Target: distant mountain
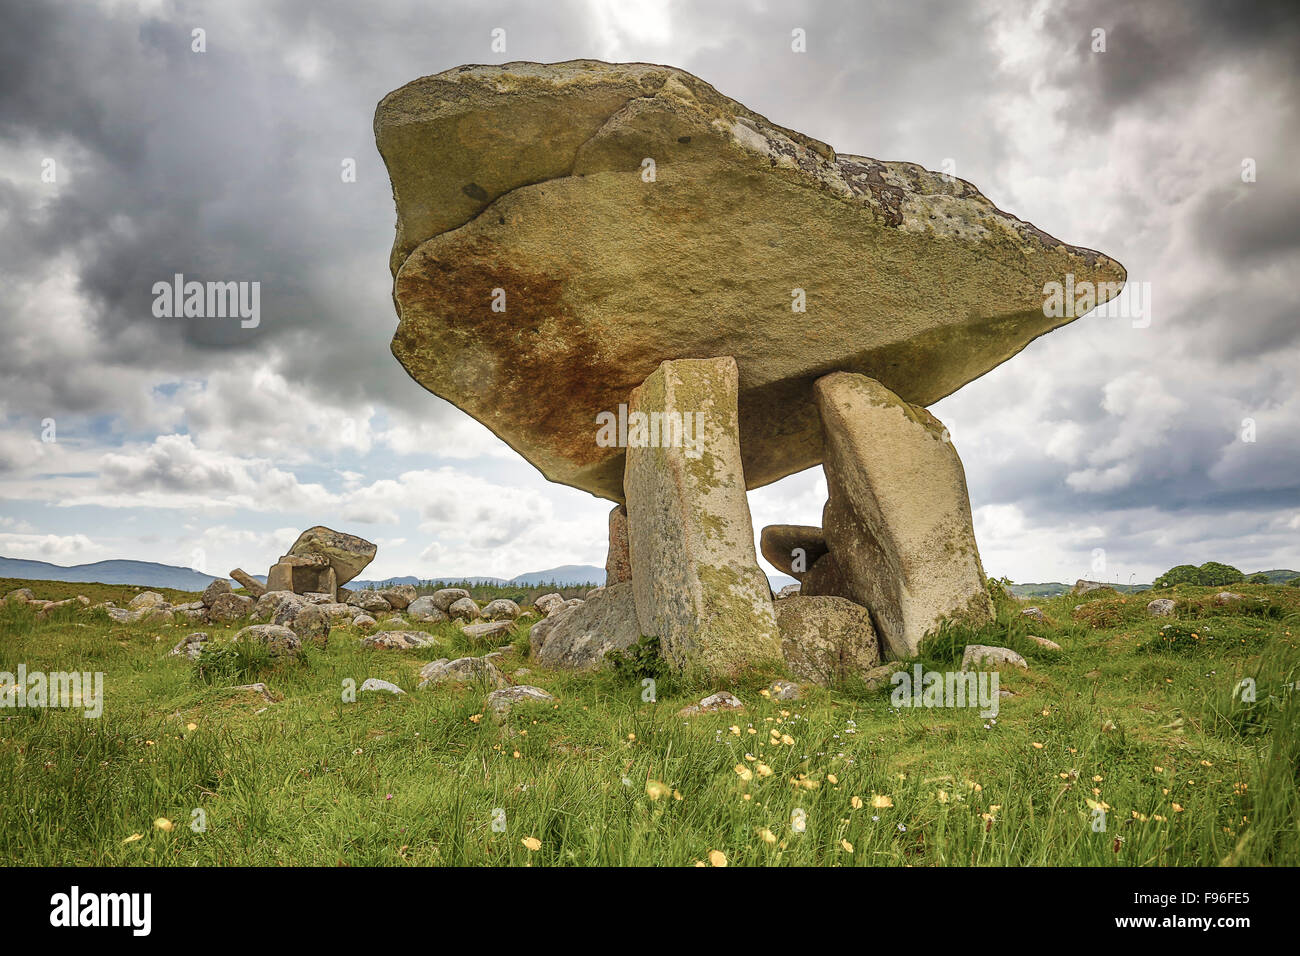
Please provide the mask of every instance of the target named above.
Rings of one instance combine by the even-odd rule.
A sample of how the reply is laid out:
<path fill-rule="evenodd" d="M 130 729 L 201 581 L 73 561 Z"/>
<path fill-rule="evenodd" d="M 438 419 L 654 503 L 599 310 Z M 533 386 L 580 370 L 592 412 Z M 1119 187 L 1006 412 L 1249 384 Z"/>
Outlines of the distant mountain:
<path fill-rule="evenodd" d="M 552 583 L 565 586 L 575 586 L 584 584 L 603 585 L 606 579 L 606 569 L 587 565 L 565 565 L 545 570 L 522 574 L 511 579 L 508 583 L 515 586 L 532 587 Z"/>
<path fill-rule="evenodd" d="M 73 566 L 62 566 L 40 561 L 0 557 L 0 577 L 41 580 L 168 588 L 185 591 L 200 591 L 213 581 L 214 577 L 191 569 L 135 560 L 109 560 Z"/>

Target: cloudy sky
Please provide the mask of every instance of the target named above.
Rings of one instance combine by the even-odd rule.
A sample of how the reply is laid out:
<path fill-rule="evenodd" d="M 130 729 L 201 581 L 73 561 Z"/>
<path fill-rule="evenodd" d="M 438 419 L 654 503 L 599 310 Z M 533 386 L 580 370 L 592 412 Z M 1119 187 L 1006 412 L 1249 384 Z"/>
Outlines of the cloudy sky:
<path fill-rule="evenodd" d="M 1250 570 L 1300 565 L 1300 133 L 1300 5 L 1281 3 L 980 2 L 698 3 L 591 0 L 423 2 L 0 3 L 0 555 L 72 564 L 117 557 L 161 561 L 220 574 L 237 565 L 262 573 L 304 527 L 321 522 L 380 543 L 368 576 L 512 575 L 568 563 L 604 564 L 607 502 L 547 481 L 473 420 L 412 382 L 388 351 L 396 323 L 387 264 L 396 214 L 370 125 L 379 98 L 412 79 L 466 63 L 589 58 L 672 63 L 758 112 L 849 152 L 941 169 L 946 159 L 996 203 L 1068 242 L 1113 254 L 1150 295 L 1150 322 L 1094 314 L 1055 332 L 931 409 L 950 429 L 965 466 L 986 571 L 1024 582 L 1089 577 L 1143 582 L 1175 563 L 1224 560 Z M 154 317 L 152 286 L 175 275 L 261 282 L 261 324 Z M 826 486 L 819 467 L 749 494 L 755 523 L 819 523 Z M 790 50 L 794 29 L 806 30 L 807 52 Z M 506 30 L 506 52 L 490 47 L 496 27 Z M 194 29 L 206 31 L 206 53 L 192 50 Z M 342 181 L 345 161 L 355 160 L 356 182 Z"/>

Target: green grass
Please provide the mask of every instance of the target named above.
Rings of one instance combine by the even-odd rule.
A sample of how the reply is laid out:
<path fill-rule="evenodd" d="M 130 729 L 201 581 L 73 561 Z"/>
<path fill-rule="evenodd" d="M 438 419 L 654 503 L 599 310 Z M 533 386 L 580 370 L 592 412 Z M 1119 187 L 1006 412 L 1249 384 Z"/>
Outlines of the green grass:
<path fill-rule="evenodd" d="M 724 685 L 677 686 L 650 704 L 635 680 L 545 670 L 524 659 L 527 622 L 521 623 L 501 671 L 549 690 L 557 703 L 521 706 L 500 726 L 484 712 L 481 686 L 416 691 L 419 667 L 427 660 L 493 650 L 470 642 L 452 625 L 422 626 L 442 643 L 420 652 L 365 651 L 351 627 L 335 627 L 326 648 L 307 647 L 300 665 L 248 657 L 229 673 L 198 678 L 194 664 L 165 654 L 185 633 L 202 628 L 222 643 L 236 627 L 117 625 L 100 613 L 68 607 L 39 622 L 27 607 L 0 607 L 0 670 L 88 670 L 105 672 L 105 714 L 95 721 L 68 710 L 0 710 L 0 861 L 12 865 L 494 865 L 693 865 L 720 851 L 731 865 L 1300 865 L 1300 722 L 1294 685 L 1300 678 L 1300 589 L 1242 584 L 1232 589 L 1258 600 L 1236 609 L 1212 606 L 1214 588 L 1036 601 L 1051 623 L 1025 620 L 1016 601 L 998 600 L 998 621 L 979 629 L 951 628 L 926 641 L 920 661 L 929 669 L 953 669 L 966 642 L 1011 646 L 1028 658 L 1030 670 L 1003 669 L 1001 711 L 994 724 L 971 710 L 895 710 L 888 692 L 807 688 L 797 703 L 764 699 L 755 680 L 728 687 L 747 704 L 746 711 L 682 719 L 677 710 Z M 1214 638 L 1170 649 L 1152 645 L 1169 618 L 1147 618 L 1144 604 L 1157 595 L 1179 600 L 1178 624 Z M 26 584 L 41 598 L 85 595 L 126 604 L 134 588 L 5 580 L 2 592 Z M 404 697 L 368 694 L 344 703 L 343 683 L 374 676 L 406 688 Z M 227 685 L 264 680 L 277 702 Z M 1095 832 L 1089 800 L 1106 807 L 1106 832 Z M 1235 692 L 1244 677 L 1255 681 L 1254 703 Z M 1055 640 L 1063 650 L 1047 651 L 1028 639 L 1030 634 Z M 190 829 L 195 809 L 207 818 L 204 833 Z M 153 826 L 157 817 L 176 822 L 170 833 Z"/>

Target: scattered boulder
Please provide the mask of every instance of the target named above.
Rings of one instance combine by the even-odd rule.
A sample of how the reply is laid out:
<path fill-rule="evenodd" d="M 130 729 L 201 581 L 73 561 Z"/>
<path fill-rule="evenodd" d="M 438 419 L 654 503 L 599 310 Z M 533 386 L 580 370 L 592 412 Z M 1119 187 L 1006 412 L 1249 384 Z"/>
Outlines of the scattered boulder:
<path fill-rule="evenodd" d="M 37 620 L 47 619 L 50 614 L 59 609 L 77 604 L 76 600 L 71 598 L 58 601 L 46 601 L 37 613 Z"/>
<path fill-rule="evenodd" d="M 27 603 L 35 600 L 35 594 L 28 588 L 23 587 L 12 590 L 5 595 L 4 602 Z"/>
<path fill-rule="evenodd" d="M 1035 606 L 1022 609 L 1021 615 L 1041 623 L 1048 623 L 1048 619 L 1044 613 L 1040 608 Z"/>
<path fill-rule="evenodd" d="M 626 507 L 620 504 L 615 506 L 610 512 L 608 520 L 608 548 L 605 566 L 606 574 L 606 587 L 631 580 L 631 573 L 628 528 L 628 519 Z"/>
<path fill-rule="evenodd" d="M 743 702 L 725 690 L 703 698 L 700 702 L 683 708 L 678 712 L 678 716 L 692 716 L 704 713 L 744 709 Z"/>
<path fill-rule="evenodd" d="M 505 637 L 513 630 L 514 624 L 513 619 L 463 625 L 461 629 L 464 634 L 472 640 L 480 640 L 484 641 L 495 638 Z"/>
<path fill-rule="evenodd" d="M 456 620 L 476 621 L 480 618 L 480 609 L 476 602 L 470 597 L 464 597 L 456 600 L 448 607 L 447 612 L 451 619 Z"/>
<path fill-rule="evenodd" d="M 326 592 L 314 592 L 306 592 L 301 595 L 304 600 L 309 604 L 318 605 L 323 605 L 336 603 L 333 595 Z"/>
<path fill-rule="evenodd" d="M 272 623 L 289 626 L 303 609 L 309 606 L 304 597 L 295 594 L 288 597 L 278 603 L 271 618 Z"/>
<path fill-rule="evenodd" d="M 134 620 L 133 613 L 127 609 L 108 606 L 104 606 L 104 610 L 111 620 L 117 623 L 129 623 Z"/>
<path fill-rule="evenodd" d="M 859 374 L 836 372 L 819 378 L 814 386 L 824 428 L 824 467 L 829 494 L 822 521 L 830 553 L 822 561 L 833 558 L 848 592 L 839 594 L 868 609 L 891 658 L 914 657 L 923 637 L 948 618 L 978 625 L 995 617 L 976 545 L 963 467 L 942 424 L 924 408 L 909 404 L 879 382 Z M 817 594 L 806 577 L 803 593 Z"/>
<path fill-rule="evenodd" d="M 1176 607 L 1176 602 L 1168 598 L 1159 598 L 1151 601 L 1147 604 L 1146 609 L 1149 614 L 1153 616 L 1170 616 L 1174 615 Z"/>
<path fill-rule="evenodd" d="M 621 652 L 636 644 L 641 634 L 632 582 L 627 581 L 609 586 L 586 602 L 562 614 L 543 620 L 530 629 L 530 648 L 534 642 L 534 630 L 550 622 L 550 626 L 538 635 L 539 644 L 533 654 L 539 662 L 548 666 L 582 670 L 589 670 L 607 666 L 606 655 L 610 650 Z"/>
<path fill-rule="evenodd" d="M 267 591 L 255 600 L 253 607 L 252 618 L 258 621 L 270 621 L 274 615 L 280 603 L 286 600 L 300 600 L 299 596 L 290 591 L 284 590 Z"/>
<path fill-rule="evenodd" d="M 445 588 L 435 591 L 430 597 L 435 607 L 444 612 L 448 612 L 453 603 L 463 598 L 467 599 L 471 598 L 469 591 L 461 588 Z"/>
<path fill-rule="evenodd" d="M 1213 603 L 1218 606 L 1224 606 L 1245 600 L 1245 596 L 1238 593 L 1225 591 L 1214 594 Z"/>
<path fill-rule="evenodd" d="M 250 597 L 227 591 L 217 595 L 207 610 L 206 616 L 209 621 L 215 623 L 233 622 L 249 616 L 255 607 L 254 602 Z"/>
<path fill-rule="evenodd" d="M 301 642 L 297 635 L 288 627 L 274 624 L 254 624 L 243 628 L 235 634 L 234 641 L 255 641 L 266 645 L 274 656 L 296 657 L 301 649 Z"/>
<path fill-rule="evenodd" d="M 384 630 L 360 639 L 362 647 L 405 650 L 429 646 L 438 643 L 432 636 L 424 632 L 409 630 Z"/>
<path fill-rule="evenodd" d="M 359 691 L 363 693 L 368 692 L 385 692 L 394 695 L 404 695 L 406 692 L 396 685 L 388 681 L 375 678 L 368 678 L 359 686 Z"/>
<path fill-rule="evenodd" d="M 624 493 L 624 442 L 592 446 L 592 424 L 599 412 L 614 409 L 661 361 L 689 356 L 734 355 L 743 373 L 739 398 L 744 478 L 755 488 L 819 463 L 822 437 L 809 386 L 828 369 L 843 368 L 877 377 L 911 404 L 928 406 L 1011 357 L 1039 335 L 1073 320 L 1074 310 L 1045 310 L 1043 285 L 1070 275 L 1097 288 L 1098 304 L 1116 296 L 1126 277 L 1122 267 L 1098 252 L 1072 247 L 1000 209 L 969 183 L 908 163 L 844 154 L 802 133 L 779 127 L 690 74 L 668 66 L 584 61 L 459 67 L 414 81 L 382 99 L 373 123 L 398 210 L 391 264 L 399 322 L 391 350 L 416 381 L 487 425 L 548 477 L 618 502 Z M 512 285 L 529 291 L 510 297 L 510 322 L 484 308 L 493 288 Z M 791 307 L 791 290 L 809 286 L 817 321 Z M 657 161 L 657 181 L 642 182 L 644 156 Z"/>
<path fill-rule="evenodd" d="M 699 669 L 713 677 L 733 676 L 752 666 L 780 660 L 781 647 L 768 581 L 758 566 L 741 456 L 737 404 L 738 370 L 733 357 L 666 361 L 630 394 L 628 420 L 688 422 L 682 415 L 693 415 L 695 424 L 674 441 L 629 439 L 623 487 L 627 500 L 633 590 L 641 634 L 658 636 L 668 665 L 679 671 Z"/>
<path fill-rule="evenodd" d="M 810 570 L 819 558 L 828 553 L 828 547 L 821 527 L 790 525 L 771 525 L 763 528 L 760 538 L 760 551 L 769 562 L 783 572 L 799 579 Z"/>
<path fill-rule="evenodd" d="M 382 589 L 377 593 L 395 610 L 406 610 L 410 604 L 417 599 L 418 593 L 413 585 L 401 584 Z"/>
<path fill-rule="evenodd" d="M 174 620 L 174 615 L 170 608 L 165 607 L 145 606 L 129 612 L 128 621 L 132 623 L 161 624 L 171 624 Z"/>
<path fill-rule="evenodd" d="M 156 592 L 146 590 L 134 596 L 127 606 L 131 610 L 138 610 L 147 608 L 166 607 L 170 607 L 170 605 L 164 597 Z"/>
<path fill-rule="evenodd" d="M 346 603 L 371 613 L 385 613 L 391 611 L 393 606 L 377 592 L 369 590 L 361 590 L 351 594 Z"/>
<path fill-rule="evenodd" d="M 782 639 L 782 652 L 790 673 L 798 679 L 826 686 L 835 685 L 862 674 L 880 663 L 880 647 L 870 614 L 866 609 L 846 599 L 833 596 L 809 596 L 795 595 L 776 603 L 776 618 Z"/>
<path fill-rule="evenodd" d="M 966 671 L 983 666 L 999 667 L 1005 664 L 1013 665 L 1022 669 L 1028 669 L 1028 665 L 1023 656 L 1012 650 L 1007 648 L 983 645 L 967 645 L 964 650 L 961 666 L 961 671 Z"/>
<path fill-rule="evenodd" d="M 288 625 L 303 643 L 311 643 L 322 647 L 328 644 L 332 620 L 321 605 L 305 604 L 297 612 Z"/>
<path fill-rule="evenodd" d="M 550 593 L 538 597 L 534 602 L 534 607 L 544 616 L 548 615 L 554 608 L 565 605 L 565 600 L 559 593 Z"/>
<path fill-rule="evenodd" d="M 359 616 L 356 609 L 351 606 L 344 603 L 331 603 L 318 606 L 334 621 L 350 621 L 355 617 Z"/>
<path fill-rule="evenodd" d="M 490 602 L 482 608 L 481 613 L 482 618 L 489 621 L 512 621 L 519 617 L 522 611 L 518 604 L 511 599 L 499 598 Z"/>
<path fill-rule="evenodd" d="M 201 656 L 202 644 L 211 640 L 206 632 L 194 632 L 184 638 L 168 652 L 168 656 L 185 656 L 191 661 L 196 660 Z"/>
<path fill-rule="evenodd" d="M 446 612 L 437 606 L 432 595 L 419 596 L 407 606 L 406 611 L 409 618 L 413 621 L 425 623 L 439 623 L 451 620 Z"/>
<path fill-rule="evenodd" d="M 1079 595 L 1095 590 L 1109 587 L 1110 586 L 1102 582 L 1092 581 L 1084 579 L 1078 579 L 1071 591 L 1072 594 Z"/>
<path fill-rule="evenodd" d="M 204 607 L 211 607 L 216 600 L 221 595 L 233 592 L 227 579 L 216 578 L 203 590 L 201 598 L 201 602 Z"/>
<path fill-rule="evenodd" d="M 356 615 L 352 620 L 352 625 L 358 629 L 364 631 L 368 631 L 377 626 L 376 619 L 366 614 L 362 613 Z"/>
<path fill-rule="evenodd" d="M 503 719 L 516 704 L 523 702 L 552 702 L 556 699 L 543 689 L 529 685 L 516 685 L 495 690 L 488 694 L 485 703 L 485 709 L 490 710 L 496 719 Z"/>
<path fill-rule="evenodd" d="M 447 683 L 476 683 L 483 682 L 492 687 L 501 688 L 508 686 L 508 682 L 491 661 L 480 657 L 467 657 L 454 660 L 443 659 L 426 664 L 420 671 L 420 689 Z"/>

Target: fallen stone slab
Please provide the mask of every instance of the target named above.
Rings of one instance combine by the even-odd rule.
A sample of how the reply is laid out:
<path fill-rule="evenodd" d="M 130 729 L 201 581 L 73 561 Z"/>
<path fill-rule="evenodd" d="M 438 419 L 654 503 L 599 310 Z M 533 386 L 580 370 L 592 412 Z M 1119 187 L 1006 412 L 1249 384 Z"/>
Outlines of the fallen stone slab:
<path fill-rule="evenodd" d="M 438 643 L 432 636 L 424 632 L 408 630 L 384 630 L 359 639 L 362 647 L 405 650 L 426 647 Z"/>
<path fill-rule="evenodd" d="M 711 677 L 734 676 L 753 666 L 780 661 L 781 647 L 767 577 L 759 570 L 740 454 L 736 404 L 737 368 L 731 357 L 665 362 L 630 394 L 630 414 L 659 415 L 668 420 L 694 415 L 694 444 L 677 435 L 628 447 L 625 477 L 633 590 L 641 634 L 659 637 L 665 659 L 677 671 L 701 670 Z"/>
<path fill-rule="evenodd" d="M 663 361 L 713 355 L 733 355 L 740 368 L 740 444 L 748 487 L 759 487 L 821 461 L 821 432 L 811 393 L 812 381 L 834 368 L 873 376 L 913 405 L 930 405 L 1015 355 L 1031 341 L 1083 312 L 1045 306 L 1048 283 L 1094 291 L 1086 309 L 1116 296 L 1126 279 L 1123 267 L 1098 252 L 1068 245 L 996 206 L 969 183 L 916 165 L 836 152 L 830 145 L 775 124 L 684 71 L 663 65 L 585 61 L 463 66 L 414 81 L 384 97 L 376 111 L 373 130 L 392 183 L 398 226 L 390 260 L 399 322 L 391 350 L 415 380 L 485 424 L 551 479 L 621 502 L 624 447 L 593 445 L 592 423 L 600 412 L 616 413 L 629 392 Z M 493 311 L 494 289 L 504 290 L 506 312 Z"/>
<path fill-rule="evenodd" d="M 267 590 L 266 586 L 250 575 L 239 568 L 235 568 L 229 572 L 229 576 L 238 583 L 256 600 L 263 596 Z"/>
<path fill-rule="evenodd" d="M 473 640 L 486 640 L 503 637 L 511 632 L 514 626 L 514 620 L 505 620 L 464 625 L 461 629 L 462 633 Z"/>

